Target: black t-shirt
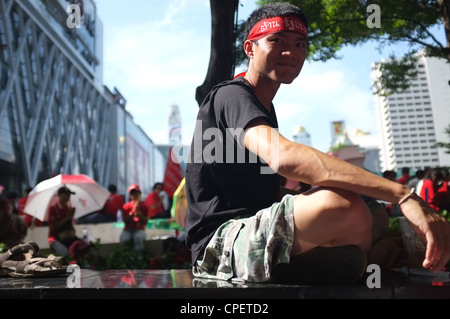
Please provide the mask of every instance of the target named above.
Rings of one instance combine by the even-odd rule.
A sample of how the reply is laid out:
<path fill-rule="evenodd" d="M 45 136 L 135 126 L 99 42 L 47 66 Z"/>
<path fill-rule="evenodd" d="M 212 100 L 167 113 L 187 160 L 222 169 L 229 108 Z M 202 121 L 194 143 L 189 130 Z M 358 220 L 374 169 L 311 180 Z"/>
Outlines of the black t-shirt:
<path fill-rule="evenodd" d="M 258 210 L 271 206 L 278 199 L 280 183 L 279 175 L 270 170 L 269 166 L 251 153 L 242 145 L 241 138 L 245 128 L 253 119 L 262 118 L 271 126 L 277 129 L 278 125 L 273 106 L 270 113 L 258 100 L 244 78 L 240 77 L 232 81 L 226 81 L 216 86 L 207 96 L 201 106 L 198 115 L 191 148 L 190 158 L 186 170 L 186 191 L 188 204 L 186 226 L 186 242 L 192 253 L 192 259 L 194 263 L 202 253 L 218 227 L 226 221 L 233 218 L 254 215 Z"/>

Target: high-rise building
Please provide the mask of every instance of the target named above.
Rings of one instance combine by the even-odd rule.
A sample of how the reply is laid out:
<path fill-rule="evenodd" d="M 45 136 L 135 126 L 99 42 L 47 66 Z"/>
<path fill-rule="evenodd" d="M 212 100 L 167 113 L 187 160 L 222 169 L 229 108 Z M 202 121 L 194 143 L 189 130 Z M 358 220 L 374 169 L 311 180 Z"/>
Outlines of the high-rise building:
<path fill-rule="evenodd" d="M 375 100 L 379 129 L 381 134 L 381 148 L 380 161 L 382 170 L 398 170 L 405 166 L 414 170 L 425 167 L 450 166 L 450 154 L 446 154 L 446 149 L 437 147 L 436 142 L 448 142 L 449 138 L 445 131 L 450 124 L 450 64 L 445 60 L 432 57 L 427 57 L 422 54 L 417 63 L 419 73 L 417 77 L 413 79 L 411 87 L 403 93 L 396 93 L 388 96 L 376 95 Z M 381 75 L 380 70 L 373 64 L 372 78 L 375 79 Z"/>
<path fill-rule="evenodd" d="M 125 194 L 129 184 L 139 183 L 143 194 L 150 192 L 155 181 L 161 181 L 164 176 L 165 162 L 161 153 L 141 128 L 134 123 L 132 115 L 126 110 L 126 100 L 116 87 L 113 92 L 103 85 L 103 25 L 98 16 L 94 0 L 75 1 L 69 0 L 0 0 L 0 184 L 7 189 L 21 193 L 26 186 L 34 186 L 39 182 L 59 174 L 86 174 L 105 187 L 110 183 L 116 184 L 119 194 Z"/>

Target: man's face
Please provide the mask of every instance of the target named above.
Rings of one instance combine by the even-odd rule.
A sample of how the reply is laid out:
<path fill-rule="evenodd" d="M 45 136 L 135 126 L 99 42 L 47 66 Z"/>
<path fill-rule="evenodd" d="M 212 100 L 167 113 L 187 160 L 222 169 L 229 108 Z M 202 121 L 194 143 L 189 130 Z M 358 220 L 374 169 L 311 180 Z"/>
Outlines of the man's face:
<path fill-rule="evenodd" d="M 69 193 L 64 192 L 60 194 L 59 195 L 59 199 L 60 203 L 65 203 L 69 201 L 70 199 L 71 194 Z"/>
<path fill-rule="evenodd" d="M 306 56 L 307 40 L 299 33 L 283 31 L 269 35 L 257 41 L 257 43 L 253 42 L 253 50 L 251 58 L 251 64 L 260 75 L 268 78 L 276 82 L 287 84 L 291 83 L 299 74 L 303 66 Z"/>
<path fill-rule="evenodd" d="M 133 201 L 139 201 L 140 199 L 140 192 L 136 190 L 131 190 L 130 193 L 130 199 Z"/>
<path fill-rule="evenodd" d="M 6 202 L 5 202 L 0 209 L 0 221 L 8 220 L 11 218 L 13 211 L 13 207 L 10 203 Z"/>
<path fill-rule="evenodd" d="M 163 190 L 163 186 L 161 185 L 157 185 L 155 188 L 155 192 L 158 194 L 162 192 Z"/>

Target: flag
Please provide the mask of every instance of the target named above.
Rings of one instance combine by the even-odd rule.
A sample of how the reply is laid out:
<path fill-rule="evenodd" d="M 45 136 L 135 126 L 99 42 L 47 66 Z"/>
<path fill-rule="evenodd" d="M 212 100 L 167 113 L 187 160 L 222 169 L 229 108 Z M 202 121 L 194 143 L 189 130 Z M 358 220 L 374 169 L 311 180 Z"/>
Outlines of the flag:
<path fill-rule="evenodd" d="M 344 133 L 344 125 L 342 121 L 335 121 L 337 122 L 333 122 L 334 132 L 334 136 L 342 136 Z"/>
<path fill-rule="evenodd" d="M 179 226 L 184 229 L 186 224 L 187 201 L 186 196 L 185 179 L 183 178 L 173 195 L 173 203 L 171 209 L 171 215 L 172 217 Z"/>
<path fill-rule="evenodd" d="M 166 167 L 163 185 L 164 185 L 164 190 L 169 197 L 173 200 L 173 195 L 175 191 L 178 187 L 183 178 L 182 168 L 180 164 L 175 155 L 172 154 L 172 149 L 170 149 Z"/>

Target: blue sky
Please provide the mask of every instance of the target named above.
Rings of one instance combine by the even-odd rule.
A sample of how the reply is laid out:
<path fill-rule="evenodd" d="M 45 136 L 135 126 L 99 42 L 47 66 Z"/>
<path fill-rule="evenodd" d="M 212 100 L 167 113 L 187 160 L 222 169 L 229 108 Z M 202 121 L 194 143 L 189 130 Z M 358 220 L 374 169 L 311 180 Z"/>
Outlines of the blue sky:
<path fill-rule="evenodd" d="M 189 145 L 194 128 L 198 105 L 195 99 L 195 89 L 204 82 L 209 61 L 211 24 L 209 0 L 168 0 L 164 1 L 148 0 L 97 0 L 97 13 L 104 27 L 103 56 L 104 62 L 103 83 L 111 89 L 117 87 L 127 100 L 127 109 L 133 116 L 135 121 L 156 144 L 168 144 L 168 118 L 171 104 L 177 104 L 181 111 L 183 142 Z M 301 74 L 292 84 L 281 87 L 274 101 L 279 121 L 280 131 L 285 137 L 292 139 L 293 129 L 300 124 L 310 133 L 313 147 L 325 152 L 329 149 L 331 138 L 331 121 L 345 121 L 347 131 L 351 132 L 357 129 L 376 135 L 378 131 L 376 124 L 374 102 L 370 79 L 371 63 L 388 56 L 394 49 L 388 48 L 381 54 L 377 51 L 375 42 L 361 46 L 345 48 L 339 52 L 342 59 L 324 62 L 306 62 Z M 255 0 L 240 0 L 239 20 L 245 20 L 256 7 Z M 395 53 L 402 52 L 402 48 L 395 48 Z M 244 71 L 241 67 L 236 73 Z"/>

